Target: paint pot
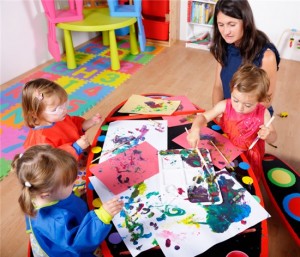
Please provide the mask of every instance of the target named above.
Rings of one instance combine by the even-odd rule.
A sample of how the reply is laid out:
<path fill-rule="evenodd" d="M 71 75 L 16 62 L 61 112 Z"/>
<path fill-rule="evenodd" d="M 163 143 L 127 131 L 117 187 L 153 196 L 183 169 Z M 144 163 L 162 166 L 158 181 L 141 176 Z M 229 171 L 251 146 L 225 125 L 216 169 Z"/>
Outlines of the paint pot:
<path fill-rule="evenodd" d="M 250 257 L 245 253 L 241 251 L 235 250 L 230 252 L 225 256 L 228 257 Z"/>
<path fill-rule="evenodd" d="M 122 239 L 120 235 L 118 234 L 120 233 L 114 232 L 110 234 L 108 238 L 109 242 L 113 244 L 118 244 L 123 241 L 122 240 Z"/>
<path fill-rule="evenodd" d="M 98 137 L 98 141 L 100 142 L 104 142 L 106 137 L 105 135 L 102 135 Z"/>
<path fill-rule="evenodd" d="M 102 148 L 98 146 L 94 147 L 90 150 L 94 153 L 100 153 L 102 150 Z"/>

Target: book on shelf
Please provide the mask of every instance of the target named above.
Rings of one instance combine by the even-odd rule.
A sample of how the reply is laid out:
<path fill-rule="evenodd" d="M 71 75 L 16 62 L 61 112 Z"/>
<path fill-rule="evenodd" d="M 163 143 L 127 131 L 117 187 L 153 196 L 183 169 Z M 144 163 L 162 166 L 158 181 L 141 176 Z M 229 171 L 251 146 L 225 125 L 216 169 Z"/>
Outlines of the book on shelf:
<path fill-rule="evenodd" d="M 207 3 L 198 1 L 189 0 L 188 2 L 187 9 L 188 13 L 187 14 L 187 21 L 189 22 L 201 24 L 209 24 L 210 20 L 214 13 L 214 4 Z"/>
<path fill-rule="evenodd" d="M 199 35 L 194 35 L 188 39 L 187 43 L 191 43 L 204 44 L 208 44 L 210 41 L 210 35 L 208 31 L 205 31 L 198 34 Z"/>

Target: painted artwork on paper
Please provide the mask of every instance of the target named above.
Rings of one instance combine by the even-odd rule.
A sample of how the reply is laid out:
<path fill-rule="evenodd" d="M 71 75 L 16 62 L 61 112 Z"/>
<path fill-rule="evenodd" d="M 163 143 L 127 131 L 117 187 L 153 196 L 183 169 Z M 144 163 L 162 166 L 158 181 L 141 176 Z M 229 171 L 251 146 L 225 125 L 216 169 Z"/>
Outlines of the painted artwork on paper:
<path fill-rule="evenodd" d="M 113 218 L 113 222 L 119 234 L 133 257 L 136 256 L 142 252 L 150 249 L 157 245 L 155 238 L 155 233 L 158 229 L 159 224 L 165 220 L 166 215 L 163 210 L 164 208 L 161 202 L 160 198 L 158 180 L 158 175 L 155 175 L 141 183 L 137 184 L 118 195 L 120 199 L 124 202 L 123 210 Z M 107 201 L 115 196 L 111 192 L 107 190 L 104 184 L 94 176 L 89 178 L 97 194 L 101 197 L 101 201 Z"/>
<path fill-rule="evenodd" d="M 219 185 L 223 199 L 223 203 L 216 205 L 204 205 L 200 203 L 192 203 L 187 199 L 176 197 L 172 202 L 162 202 L 159 187 L 160 176 L 156 175 L 130 188 L 118 195 L 125 203 L 124 210 L 119 214 L 114 217 L 113 222 L 132 256 L 136 256 L 140 253 L 153 247 L 158 244 L 167 257 L 195 256 L 204 252 L 214 245 L 224 241 L 251 227 L 270 216 L 259 203 L 225 170 L 215 172 L 215 178 Z M 90 180 L 102 201 L 106 201 L 114 195 L 95 177 L 91 177 Z"/>
<path fill-rule="evenodd" d="M 157 99 L 149 97 L 147 97 L 139 95 L 132 95 L 126 102 L 118 112 L 121 113 L 125 113 L 146 114 L 153 114 L 170 115 L 177 109 L 180 104 L 180 101 L 171 100 L 165 99 Z"/>
<path fill-rule="evenodd" d="M 133 147 L 144 142 L 149 142 L 152 146 L 158 150 L 167 149 L 167 121 L 159 120 L 126 120 L 122 121 L 116 121 L 110 123 L 105 137 L 105 141 L 103 147 L 99 164 L 107 160 L 112 157 L 124 152 Z"/>
<path fill-rule="evenodd" d="M 172 149 L 170 150 L 164 150 L 159 152 L 158 159 L 159 159 L 160 191 L 164 202 L 169 202 L 174 200 L 174 198 L 179 197 L 183 199 L 190 199 L 188 200 L 195 203 L 199 202 L 203 205 L 214 204 L 222 204 L 222 195 L 218 184 L 214 177 L 215 176 L 215 172 L 208 149 L 201 149 L 201 153 L 205 162 L 205 164 L 201 162 L 197 152 L 195 150 L 181 149 Z"/>
<path fill-rule="evenodd" d="M 103 182 L 108 189 L 114 194 L 118 194 L 124 191 L 130 187 L 141 182 L 150 177 L 154 175 L 159 172 L 157 157 L 157 150 L 153 146 L 146 142 L 144 142 L 127 150 L 107 160 L 106 161 L 90 167 L 91 172 L 99 179 Z"/>
<path fill-rule="evenodd" d="M 214 146 L 209 142 L 212 141 L 215 145 L 225 157 L 228 161 L 232 161 L 242 153 L 242 150 L 233 145 L 228 138 L 211 129 L 207 127 L 202 127 L 200 134 L 200 140 L 198 146 L 200 148 L 204 148 L 209 149 L 213 164 L 218 168 L 222 169 L 227 165 L 226 161 Z M 190 148 L 186 138 L 187 134 L 185 132 L 172 140 L 179 145 L 184 148 Z"/>
<path fill-rule="evenodd" d="M 186 115 L 166 116 L 161 117 L 163 118 L 163 119 L 168 121 L 168 127 L 172 127 L 182 125 L 188 124 L 192 123 L 196 116 L 196 114 L 188 114 Z M 168 100 L 178 100 L 180 101 L 180 105 L 178 107 L 176 111 L 191 111 L 196 110 L 196 108 L 192 102 L 185 96 L 175 96 L 173 97 L 169 97 Z"/>

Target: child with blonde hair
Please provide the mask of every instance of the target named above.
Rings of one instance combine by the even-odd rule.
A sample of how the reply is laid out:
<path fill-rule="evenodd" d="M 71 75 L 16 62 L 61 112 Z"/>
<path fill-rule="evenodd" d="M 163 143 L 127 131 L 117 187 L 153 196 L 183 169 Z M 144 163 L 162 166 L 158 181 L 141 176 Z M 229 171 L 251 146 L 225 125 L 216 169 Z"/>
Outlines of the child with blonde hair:
<path fill-rule="evenodd" d="M 108 234 L 112 226 L 110 223 L 113 217 L 122 210 L 124 203 L 115 198 L 107 202 L 103 203 L 101 207 L 92 211 L 88 211 L 88 207 L 84 201 L 72 193 L 73 184 L 77 176 L 77 161 L 71 154 L 61 149 L 53 147 L 49 145 L 37 145 L 31 147 L 24 152 L 24 154 L 16 155 L 12 163 L 12 170 L 16 172 L 19 181 L 21 185 L 21 193 L 19 199 L 19 203 L 22 210 L 26 216 L 26 225 L 27 231 L 30 235 L 31 246 L 34 256 L 93 256 L 96 249 Z"/>
<path fill-rule="evenodd" d="M 219 102 L 211 109 L 197 116 L 192 125 L 190 133 L 186 136 L 191 147 L 197 147 L 200 137 L 200 133 L 201 127 L 205 126 L 210 121 L 220 116 L 220 125 L 223 131 L 228 137 L 233 144 L 243 150 L 258 180 L 260 180 L 262 173 L 262 161 L 265 151 L 265 141 L 270 144 L 276 141 L 277 134 L 272 124 L 265 126 L 272 117 L 269 112 L 262 103 L 267 101 L 270 97 L 268 93 L 270 81 L 266 72 L 262 69 L 249 64 L 243 66 L 237 70 L 230 83 L 231 93 L 231 99 L 227 99 Z M 249 148 L 258 135 L 260 139 L 250 151 Z"/>
<path fill-rule="evenodd" d="M 28 81 L 25 85 L 22 92 L 22 107 L 25 124 L 31 129 L 24 144 L 25 149 L 31 146 L 39 144 L 48 144 L 65 150 L 69 152 L 78 160 L 84 150 L 88 148 L 90 145 L 85 133 L 88 129 L 95 125 L 100 123 L 102 117 L 98 114 L 87 120 L 81 117 L 75 116 L 70 116 L 67 114 L 68 102 L 68 96 L 66 91 L 60 86 L 54 82 L 43 78 Z"/>

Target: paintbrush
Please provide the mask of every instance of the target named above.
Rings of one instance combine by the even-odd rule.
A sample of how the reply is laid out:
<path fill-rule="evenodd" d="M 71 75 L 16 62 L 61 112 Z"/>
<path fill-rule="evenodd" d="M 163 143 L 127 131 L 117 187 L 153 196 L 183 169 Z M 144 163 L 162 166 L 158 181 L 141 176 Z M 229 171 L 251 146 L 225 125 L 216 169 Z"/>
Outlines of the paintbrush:
<path fill-rule="evenodd" d="M 253 141 L 248 150 L 251 150 L 260 138 L 260 136 L 257 136 L 255 140 Z M 275 116 L 272 116 L 271 118 L 266 125 L 266 128 L 268 128 L 271 123 L 272 123 L 275 118 Z"/>
<path fill-rule="evenodd" d="M 132 140 L 129 140 L 124 142 L 120 144 L 119 144 L 112 149 L 106 151 L 102 153 L 103 154 L 98 157 L 92 160 L 91 163 L 95 162 L 94 161 L 98 160 L 103 156 L 105 155 L 113 152 L 122 146 L 130 142 Z"/>
<path fill-rule="evenodd" d="M 205 111 L 201 109 L 196 109 L 198 110 L 177 111 L 173 112 L 171 115 L 161 114 L 156 113 L 150 114 L 138 114 L 134 115 L 130 114 L 125 116 L 116 116 L 110 117 L 106 119 L 106 122 L 110 122 L 120 120 L 128 120 L 137 119 L 156 118 L 160 118 L 164 116 L 168 117 L 169 116 L 189 115 L 200 113 L 202 113 Z"/>
<path fill-rule="evenodd" d="M 197 153 L 200 158 L 201 162 L 203 163 L 206 168 L 208 173 L 210 173 L 209 169 L 206 162 L 199 149 L 196 147 L 195 149 Z M 189 132 L 187 128 L 185 126 L 186 133 L 189 134 Z"/>
<path fill-rule="evenodd" d="M 221 156 L 227 163 L 230 169 L 234 170 L 234 169 L 231 165 L 229 161 L 222 153 L 219 149 L 213 142 L 213 141 L 210 140 L 210 142 L 218 152 Z"/>

